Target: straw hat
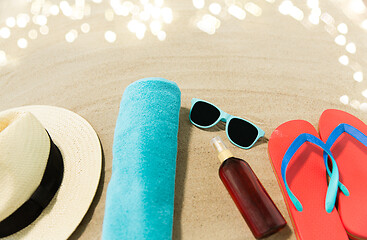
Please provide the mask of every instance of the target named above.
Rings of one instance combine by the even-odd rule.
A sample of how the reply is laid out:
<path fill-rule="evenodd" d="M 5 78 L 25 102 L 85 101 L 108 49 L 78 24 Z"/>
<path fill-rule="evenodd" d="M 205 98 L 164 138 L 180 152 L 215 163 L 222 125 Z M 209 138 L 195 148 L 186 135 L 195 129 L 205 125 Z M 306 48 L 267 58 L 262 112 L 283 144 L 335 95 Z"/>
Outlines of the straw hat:
<path fill-rule="evenodd" d="M 26 227 L 3 239 L 45 239 L 49 240 L 66 239 L 72 234 L 85 215 L 94 197 L 100 178 L 102 159 L 101 145 L 96 133 L 87 121 L 78 115 L 68 110 L 50 106 L 26 106 L 0 112 L 0 226 L 4 232 L 8 231 L 7 220 L 18 218 L 15 222 L 15 228 L 19 227 L 18 220 L 23 221 L 25 215 L 23 207 L 36 211 L 34 206 L 43 206 L 38 217 Z"/>

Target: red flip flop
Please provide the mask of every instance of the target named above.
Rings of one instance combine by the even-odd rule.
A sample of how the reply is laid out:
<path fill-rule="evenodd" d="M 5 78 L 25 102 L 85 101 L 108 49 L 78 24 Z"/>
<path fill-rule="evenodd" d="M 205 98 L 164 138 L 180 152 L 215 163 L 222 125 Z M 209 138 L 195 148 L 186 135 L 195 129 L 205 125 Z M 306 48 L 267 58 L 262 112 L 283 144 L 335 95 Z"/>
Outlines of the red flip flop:
<path fill-rule="evenodd" d="M 325 210 L 325 195 L 329 192 L 323 155 L 323 149 L 326 149 L 326 145 L 319 139 L 317 132 L 311 124 L 302 120 L 293 120 L 285 123 L 279 126 L 272 134 L 269 140 L 269 153 L 273 169 L 284 197 L 297 239 L 306 240 L 347 240 L 348 236 L 333 203 L 329 209 L 330 213 Z M 310 143 L 313 141 L 299 141 L 304 135 L 309 139 L 313 140 L 316 144 Z M 294 203 L 294 196 L 298 197 L 301 207 Z M 336 195 L 337 188 L 334 183 L 334 202 Z M 293 148 L 294 151 L 289 155 L 289 149 Z M 332 173 L 337 172 L 337 167 L 334 168 Z M 298 141 L 297 147 L 293 146 Z M 286 176 L 286 182 L 282 179 Z M 289 192 L 289 188 L 293 193 Z"/>
<path fill-rule="evenodd" d="M 367 125 L 351 114 L 338 110 L 330 109 L 323 112 L 319 121 L 319 131 L 321 139 L 330 147 L 332 153 L 337 163 L 340 175 L 340 180 L 348 189 L 351 195 L 347 196 L 339 193 L 338 200 L 338 209 L 340 217 L 348 234 L 351 239 L 367 239 L 367 147 L 363 144 L 367 144 Z"/>

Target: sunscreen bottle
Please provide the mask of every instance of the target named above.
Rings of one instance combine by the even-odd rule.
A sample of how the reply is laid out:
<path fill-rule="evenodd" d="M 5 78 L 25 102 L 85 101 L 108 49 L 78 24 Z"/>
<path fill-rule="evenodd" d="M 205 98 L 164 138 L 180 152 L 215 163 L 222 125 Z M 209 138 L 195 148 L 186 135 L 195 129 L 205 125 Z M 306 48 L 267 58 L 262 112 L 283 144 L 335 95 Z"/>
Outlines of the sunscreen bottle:
<path fill-rule="evenodd" d="M 243 160 L 234 157 L 221 140 L 219 135 L 211 140 L 212 147 L 217 150 L 219 159 L 222 163 L 219 169 L 219 176 L 246 222 L 256 239 L 267 237 L 281 230 L 287 223 L 260 182 L 248 163 Z"/>

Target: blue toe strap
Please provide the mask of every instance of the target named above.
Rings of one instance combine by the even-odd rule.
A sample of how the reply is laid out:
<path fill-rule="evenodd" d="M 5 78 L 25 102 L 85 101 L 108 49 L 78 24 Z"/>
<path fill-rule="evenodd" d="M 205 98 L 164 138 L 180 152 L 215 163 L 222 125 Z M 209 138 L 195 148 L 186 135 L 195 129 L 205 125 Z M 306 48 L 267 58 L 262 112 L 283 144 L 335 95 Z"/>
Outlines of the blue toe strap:
<path fill-rule="evenodd" d="M 329 136 L 326 142 L 327 149 L 331 149 L 332 146 L 342 133 L 346 132 L 347 133 L 359 141 L 364 145 L 367 147 L 367 136 L 360 131 L 354 127 L 348 124 L 342 123 L 337 126 L 332 132 Z M 339 187 L 344 194 L 344 195 L 349 196 L 349 192 L 345 186 L 341 183 L 340 182 L 338 183 Z M 327 164 L 328 155 L 325 151 L 323 156 L 325 164 L 327 167 L 327 171 L 330 177 L 331 173 L 330 170 Z"/>
<path fill-rule="evenodd" d="M 329 214 L 333 210 L 335 203 L 338 188 L 339 176 L 339 172 L 335 160 L 326 144 L 318 138 L 311 134 L 303 133 L 298 136 L 292 143 L 287 150 L 283 158 L 281 168 L 281 172 L 284 183 L 288 194 L 293 204 L 298 211 L 302 211 L 303 209 L 302 205 L 300 202 L 292 192 L 289 187 L 286 180 L 286 173 L 287 167 L 291 159 L 296 152 L 305 142 L 309 142 L 314 144 L 323 149 L 326 156 L 330 156 L 332 163 L 333 168 L 331 174 L 329 168 L 328 171 L 330 175 L 330 179 L 327 191 L 325 203 L 325 209 Z"/>

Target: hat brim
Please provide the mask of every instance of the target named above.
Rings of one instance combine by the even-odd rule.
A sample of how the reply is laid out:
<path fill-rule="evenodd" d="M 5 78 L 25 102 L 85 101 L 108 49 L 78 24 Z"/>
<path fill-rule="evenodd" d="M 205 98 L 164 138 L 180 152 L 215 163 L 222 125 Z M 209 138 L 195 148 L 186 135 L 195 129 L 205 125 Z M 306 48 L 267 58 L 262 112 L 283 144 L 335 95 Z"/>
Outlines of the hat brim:
<path fill-rule="evenodd" d="M 10 109 L 5 111 L 26 111 L 32 113 L 42 124 L 49 133 L 53 141 L 60 150 L 62 154 L 64 163 L 64 176 L 60 188 L 49 204 L 34 222 L 20 231 L 4 239 L 23 239 L 27 240 L 42 239 L 65 240 L 73 233 L 82 220 L 91 205 L 97 189 L 101 173 L 102 163 L 102 151 L 99 139 L 95 131 L 87 121 L 75 113 L 62 108 L 51 106 L 34 105 Z"/>

